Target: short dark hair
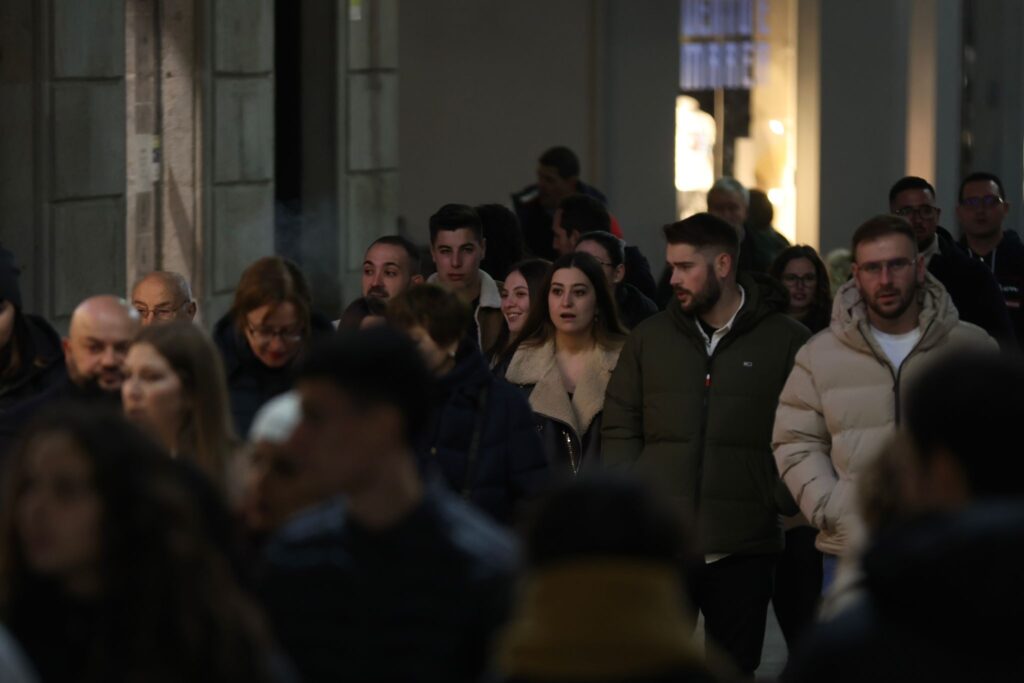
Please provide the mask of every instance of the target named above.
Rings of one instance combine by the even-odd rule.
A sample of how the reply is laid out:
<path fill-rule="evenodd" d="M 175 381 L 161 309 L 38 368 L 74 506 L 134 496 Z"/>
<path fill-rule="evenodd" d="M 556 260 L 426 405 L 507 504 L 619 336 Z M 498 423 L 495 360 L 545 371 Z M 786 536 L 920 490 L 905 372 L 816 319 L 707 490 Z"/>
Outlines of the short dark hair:
<path fill-rule="evenodd" d="M 488 246 L 486 254 L 481 263 L 481 269 L 497 280 L 503 280 L 510 270 L 511 265 L 523 258 L 524 247 L 522 231 L 517 215 L 505 206 L 500 204 L 483 204 L 475 207 L 482 224 L 484 237 Z"/>
<path fill-rule="evenodd" d="M 554 167 L 557 171 L 560 177 L 564 179 L 578 177 L 580 173 L 580 166 L 578 158 L 574 152 L 567 147 L 561 146 L 557 146 L 548 149 L 541 155 L 538 161 L 540 165 Z"/>
<path fill-rule="evenodd" d="M 561 485 L 546 496 L 535 509 L 527 525 L 526 542 L 527 561 L 531 569 L 540 569 L 561 563 L 584 560 L 627 559 L 649 561 L 677 567 L 689 545 L 681 512 L 659 494 L 637 479 L 602 473 L 591 473 Z"/>
<path fill-rule="evenodd" d="M 951 354 L 937 362 L 908 387 L 905 424 L 921 458 L 928 461 L 940 449 L 946 449 L 964 470 L 973 497 L 1024 496 L 1024 461 L 1015 454 L 1019 444 L 1019 426 L 1024 423 L 1024 362 L 1019 357 L 990 350 Z"/>
<path fill-rule="evenodd" d="M 471 311 L 456 295 L 434 284 L 425 284 L 406 289 L 387 304 L 387 318 L 390 323 L 400 329 L 407 330 L 417 326 L 422 326 L 437 345 L 444 346 L 460 340 L 467 334 L 472 317 Z"/>
<path fill-rule="evenodd" d="M 411 270 L 409 275 L 417 275 L 421 274 L 421 255 L 419 247 L 410 240 L 403 236 L 399 235 L 385 235 L 374 240 L 367 249 L 367 253 L 373 247 L 379 244 L 394 246 L 403 249 L 406 253 L 410 261 Z"/>
<path fill-rule="evenodd" d="M 610 232 L 610 216 L 605 206 L 598 200 L 587 195 L 579 194 L 573 194 L 561 201 L 558 208 L 561 212 L 560 224 L 567 234 L 575 232 L 584 233 L 594 231 L 601 231 Z"/>
<path fill-rule="evenodd" d="M 881 214 L 873 217 L 857 228 L 852 237 L 851 251 L 853 262 L 857 263 L 857 247 L 863 242 L 876 240 L 887 236 L 896 234 L 905 236 L 912 244 L 916 254 L 917 248 L 917 240 L 910 223 L 906 218 L 889 214 Z"/>
<path fill-rule="evenodd" d="M 338 331 L 355 331 L 361 329 L 362 322 L 366 317 L 376 316 L 385 317 L 387 309 L 387 300 L 376 297 L 359 297 L 350 303 L 341 314 L 338 324 Z"/>
<path fill-rule="evenodd" d="M 966 176 L 961 182 L 958 193 L 958 203 L 963 203 L 963 193 L 965 188 L 968 183 L 982 181 L 991 181 L 996 185 L 1001 199 L 1005 200 L 1005 192 L 1002 182 L 999 177 L 994 174 L 986 172 L 975 172 Z"/>
<path fill-rule="evenodd" d="M 587 231 L 582 234 L 579 241 L 591 241 L 596 243 L 603 247 L 607 253 L 613 268 L 623 265 L 625 261 L 624 246 L 623 241 L 611 233 L 603 230 Z"/>
<path fill-rule="evenodd" d="M 712 247 L 720 248 L 734 259 L 734 269 L 739 250 L 739 240 L 737 230 L 727 222 L 709 213 L 703 212 L 664 226 L 663 231 L 668 244 L 685 244 L 701 249 Z"/>
<path fill-rule="evenodd" d="M 432 379 L 416 345 L 407 335 L 386 326 L 378 326 L 356 332 L 345 332 L 319 339 L 299 366 L 297 377 L 299 381 L 320 379 L 328 381 L 362 405 L 384 404 L 398 408 L 404 422 L 404 437 L 408 445 L 413 445 L 426 424 L 431 408 L 429 403 L 432 384 Z"/>
<path fill-rule="evenodd" d="M 909 190 L 921 190 L 928 191 L 933 199 L 937 196 L 934 187 L 926 180 L 920 177 L 914 176 L 905 176 L 899 180 L 890 188 L 889 195 L 889 203 L 892 204 L 900 193 Z"/>
<path fill-rule="evenodd" d="M 479 215 L 473 207 L 462 204 L 446 204 L 430 217 L 429 222 L 430 242 L 434 244 L 438 232 L 442 230 L 453 231 L 465 228 L 470 229 L 478 242 L 483 242 L 483 226 Z"/>

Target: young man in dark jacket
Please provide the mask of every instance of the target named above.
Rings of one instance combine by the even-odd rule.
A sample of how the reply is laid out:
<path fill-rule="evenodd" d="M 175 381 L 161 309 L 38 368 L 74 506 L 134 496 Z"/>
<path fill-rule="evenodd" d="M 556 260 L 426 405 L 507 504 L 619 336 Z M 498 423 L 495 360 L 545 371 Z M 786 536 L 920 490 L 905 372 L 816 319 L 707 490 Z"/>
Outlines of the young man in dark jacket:
<path fill-rule="evenodd" d="M 783 546 L 780 502 L 791 512 L 792 501 L 781 488 L 770 448 L 772 426 L 778 399 L 798 349 L 810 335 L 806 328 L 784 315 L 787 298 L 780 285 L 754 274 L 736 275 L 738 235 L 728 223 L 705 212 L 665 227 L 666 253 L 677 303 L 641 324 L 628 339 L 607 389 L 602 436 L 602 456 L 608 468 L 630 469 L 659 483 L 694 517 L 706 563 L 691 585 L 695 607 L 704 613 L 707 637 L 729 654 L 742 671 L 751 675 L 759 664 L 776 558 Z"/>
<path fill-rule="evenodd" d="M 441 485 L 428 485 L 420 478 L 413 446 L 429 415 L 429 374 L 413 342 L 397 331 L 382 327 L 345 335 L 311 351 L 298 376 L 303 415 L 288 444 L 326 494 L 345 496 L 344 505 L 330 504 L 295 518 L 268 547 L 268 567 L 261 591 L 277 638 L 305 681 L 477 681 L 484 669 L 491 639 L 506 617 L 517 560 L 515 546 L 507 534 Z"/>
<path fill-rule="evenodd" d="M 928 271 L 945 287 L 958 311 L 961 320 L 978 325 L 999 342 L 1002 348 L 1015 348 L 1017 341 L 1001 291 L 990 270 L 983 264 L 969 257 L 956 245 L 947 231 L 939 226 L 940 210 L 935 204 L 935 190 L 924 178 L 908 176 L 896 182 L 889 192 L 889 207 L 891 212 L 910 221 L 917 241 L 919 252 L 925 259 Z"/>
<path fill-rule="evenodd" d="M 967 176 L 961 183 L 958 199 L 957 216 L 963 230 L 963 237 L 960 243 L 971 257 L 980 261 L 991 271 L 1001 290 L 1019 344 L 1024 345 L 1024 245 L 1015 231 L 1002 229 L 1009 210 L 1001 180 L 993 174 L 980 172 Z"/>

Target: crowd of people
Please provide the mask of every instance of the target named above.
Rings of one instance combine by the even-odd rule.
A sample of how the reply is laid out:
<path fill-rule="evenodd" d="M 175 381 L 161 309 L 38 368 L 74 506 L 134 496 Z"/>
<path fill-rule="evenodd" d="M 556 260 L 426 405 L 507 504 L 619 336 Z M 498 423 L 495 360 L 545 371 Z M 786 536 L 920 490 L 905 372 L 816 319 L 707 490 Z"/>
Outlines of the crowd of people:
<path fill-rule="evenodd" d="M 0 675 L 4 681 L 724 681 L 752 679 L 761 661 L 769 604 L 773 605 L 791 656 L 781 680 L 1007 680 L 1024 673 L 1015 624 L 1024 533 L 1024 477 L 1011 431 L 1023 418 L 1024 246 L 1003 224 L 1009 208 L 998 176 L 978 172 L 963 179 L 958 200 L 959 239 L 940 226 L 934 187 L 914 176 L 893 183 L 887 213 L 851 220 L 848 268 L 776 233 L 767 196 L 725 176 L 708 191 L 708 211 L 664 225 L 660 278 L 610 211 L 603 193 L 580 181 L 579 161 L 569 149 L 553 147 L 538 160 L 537 183 L 512 197 L 512 205 L 441 205 L 420 235 L 380 237 L 365 249 L 361 295 L 340 312 L 317 312 L 302 268 L 277 255 L 260 258 L 241 274 L 230 310 L 205 333 L 187 278 L 168 272 L 150 272 L 127 295 L 92 294 L 74 309 L 65 338 L 22 306 L 15 255 L 0 248 Z M 695 644 L 697 614 L 703 616 L 705 648 Z"/>

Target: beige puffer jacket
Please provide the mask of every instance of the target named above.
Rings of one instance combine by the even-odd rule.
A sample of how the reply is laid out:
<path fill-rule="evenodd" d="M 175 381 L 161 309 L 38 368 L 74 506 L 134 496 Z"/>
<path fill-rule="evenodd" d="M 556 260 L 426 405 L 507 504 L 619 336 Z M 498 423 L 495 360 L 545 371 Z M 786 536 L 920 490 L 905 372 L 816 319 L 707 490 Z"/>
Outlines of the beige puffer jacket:
<path fill-rule="evenodd" d="M 997 348 L 996 342 L 979 327 L 960 321 L 956 308 L 942 284 L 928 273 L 920 292 L 922 311 L 919 319 L 923 335 L 897 372 L 870 333 L 865 306 L 854 281 L 847 282 L 836 294 L 830 327 L 816 335 L 797 353 L 794 367 L 782 391 L 773 432 L 773 451 L 780 474 L 808 520 L 820 531 L 815 544 L 823 552 L 842 555 L 851 536 L 860 530 L 855 508 L 855 489 L 858 475 L 884 444 L 899 421 L 901 393 L 930 364 L 947 352 L 969 348 Z"/>

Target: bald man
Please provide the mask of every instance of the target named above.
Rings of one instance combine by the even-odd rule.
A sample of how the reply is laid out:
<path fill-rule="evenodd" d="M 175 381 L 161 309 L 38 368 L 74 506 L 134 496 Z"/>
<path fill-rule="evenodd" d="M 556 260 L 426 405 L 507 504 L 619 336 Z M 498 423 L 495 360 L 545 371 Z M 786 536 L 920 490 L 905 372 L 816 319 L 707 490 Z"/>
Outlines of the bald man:
<path fill-rule="evenodd" d="M 132 305 L 139 315 L 143 326 L 175 320 L 193 321 L 197 310 L 197 303 L 193 300 L 191 288 L 186 278 L 180 274 L 168 271 L 153 271 L 138 281 L 132 289 L 131 300 Z"/>
<path fill-rule="evenodd" d="M 102 295 L 86 299 L 76 307 L 71 317 L 68 336 L 62 340 L 65 361 L 66 379 L 57 383 L 49 390 L 11 408 L 0 416 L 0 455 L 6 453 L 22 428 L 39 411 L 55 403 L 72 400 L 108 403 L 120 410 L 120 390 L 123 379 L 123 363 L 132 339 L 139 328 L 139 314 L 126 300 L 114 296 Z"/>

